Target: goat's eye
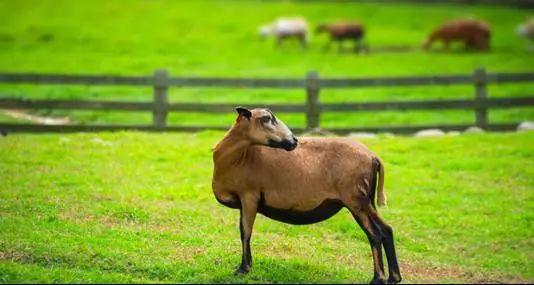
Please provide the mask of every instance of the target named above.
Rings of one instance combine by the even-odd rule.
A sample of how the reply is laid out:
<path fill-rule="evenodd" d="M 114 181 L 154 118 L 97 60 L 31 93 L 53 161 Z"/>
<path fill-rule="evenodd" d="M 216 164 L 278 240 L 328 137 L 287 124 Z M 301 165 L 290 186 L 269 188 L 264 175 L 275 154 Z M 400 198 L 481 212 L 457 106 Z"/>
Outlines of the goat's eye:
<path fill-rule="evenodd" d="M 270 122 L 271 121 L 271 117 L 269 116 L 264 116 L 260 118 L 260 121 L 265 124 Z"/>

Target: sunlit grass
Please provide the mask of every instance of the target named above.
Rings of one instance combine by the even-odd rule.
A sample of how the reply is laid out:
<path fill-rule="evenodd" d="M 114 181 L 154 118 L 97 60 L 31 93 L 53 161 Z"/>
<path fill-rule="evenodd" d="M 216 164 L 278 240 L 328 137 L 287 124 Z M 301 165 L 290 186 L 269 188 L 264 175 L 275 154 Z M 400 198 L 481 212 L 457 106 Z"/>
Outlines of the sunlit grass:
<path fill-rule="evenodd" d="M 238 212 L 219 205 L 211 192 L 211 149 L 224 132 L 205 132 L 193 134 L 151 134 L 132 132 L 113 133 L 58 135 L 11 135 L 0 139 L 0 277 L 2 282 L 185 282 L 338 283 L 365 283 L 373 276 L 370 250 L 364 234 L 345 209 L 331 220 L 308 226 L 290 226 L 258 216 L 252 241 L 255 268 L 248 277 L 236 277 L 231 274 L 240 261 L 240 245 L 237 220 Z M 471 135 L 422 139 L 403 137 L 371 139 L 363 141 L 385 161 L 389 206 L 378 210 L 394 228 L 398 254 L 406 282 L 417 283 L 533 281 L 534 275 L 532 256 L 533 237 L 531 230 L 534 210 L 533 133 Z"/>

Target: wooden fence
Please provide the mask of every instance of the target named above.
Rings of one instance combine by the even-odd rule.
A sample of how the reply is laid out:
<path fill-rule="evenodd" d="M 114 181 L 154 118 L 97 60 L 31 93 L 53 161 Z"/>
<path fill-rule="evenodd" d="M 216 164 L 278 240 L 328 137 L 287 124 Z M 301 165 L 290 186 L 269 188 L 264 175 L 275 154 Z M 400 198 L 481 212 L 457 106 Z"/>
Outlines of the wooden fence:
<path fill-rule="evenodd" d="M 0 97 L 0 109 L 65 109 L 90 110 L 151 111 L 153 115 L 153 125 L 45 125 L 0 123 L 0 130 L 11 132 L 64 132 L 133 129 L 151 131 L 196 131 L 206 129 L 224 130 L 230 126 L 167 126 L 167 116 L 169 112 L 210 112 L 214 113 L 233 112 L 233 108 L 238 105 L 254 107 L 248 104 L 232 104 L 170 103 L 167 96 L 169 87 L 200 87 L 211 88 L 216 87 L 292 89 L 304 89 L 307 95 L 305 104 L 270 104 L 269 107 L 275 112 L 306 113 L 306 129 L 293 128 L 296 132 L 319 129 L 321 113 L 328 112 L 378 111 L 397 110 L 474 109 L 476 121 L 472 124 L 399 126 L 391 126 L 360 128 L 339 128 L 327 130 L 338 133 L 344 133 L 360 131 L 406 133 L 429 128 L 440 128 L 444 130 L 461 130 L 473 125 L 489 130 L 501 131 L 515 129 L 518 123 L 492 124 L 488 122 L 488 109 L 499 108 L 534 106 L 534 97 L 488 98 L 487 85 L 517 82 L 534 82 L 534 73 L 486 73 L 485 69 L 481 68 L 468 75 L 423 76 L 411 77 L 359 78 L 321 79 L 316 72 L 309 72 L 305 78 L 281 79 L 227 78 L 201 78 L 169 77 L 167 70 L 156 70 L 152 76 L 143 77 L 129 76 L 67 75 L 26 74 L 0 73 L 0 83 L 92 85 L 110 85 L 149 86 L 153 87 L 153 101 L 149 102 L 60 100 L 40 100 Z M 472 99 L 411 101 L 324 104 L 319 101 L 320 91 L 327 88 L 351 88 L 436 85 L 452 85 L 454 84 L 473 85 L 475 91 Z"/>

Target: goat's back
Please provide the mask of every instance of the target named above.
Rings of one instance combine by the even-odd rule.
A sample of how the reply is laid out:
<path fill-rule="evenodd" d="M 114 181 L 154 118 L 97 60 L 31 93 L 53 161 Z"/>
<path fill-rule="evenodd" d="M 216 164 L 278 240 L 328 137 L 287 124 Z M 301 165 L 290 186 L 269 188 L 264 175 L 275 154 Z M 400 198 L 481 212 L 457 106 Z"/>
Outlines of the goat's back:
<path fill-rule="evenodd" d="M 282 185 L 291 185 L 295 187 L 303 181 L 309 182 L 313 185 L 325 187 L 330 187 L 353 182 L 360 178 L 367 177 L 371 174 L 373 154 L 365 146 L 350 139 L 336 138 L 301 138 L 296 149 L 292 151 L 288 151 L 261 146 L 252 147 L 255 158 L 251 160 L 250 166 L 253 171 L 263 178 L 264 183 L 275 184 L 277 188 Z"/>
<path fill-rule="evenodd" d="M 356 194 L 358 187 L 365 187 L 364 180 L 370 178 L 372 173 L 372 160 L 374 156 L 365 146 L 349 139 L 327 138 L 300 138 L 298 147 L 292 151 L 288 151 L 261 146 L 250 147 L 252 152 L 246 166 L 246 189 L 261 189 L 268 204 L 282 208 L 290 208 L 304 210 L 312 209 L 326 199 L 346 199 L 347 195 L 351 196 Z"/>
<path fill-rule="evenodd" d="M 358 23 L 334 23 L 327 26 L 327 27 L 330 33 L 333 37 L 349 37 L 358 38 L 362 37 L 364 33 L 364 29 L 362 25 Z"/>
<path fill-rule="evenodd" d="M 443 38 L 454 39 L 469 39 L 477 35 L 490 36 L 490 28 L 488 24 L 482 21 L 476 20 L 457 20 L 445 23 L 437 29 L 437 34 Z"/>

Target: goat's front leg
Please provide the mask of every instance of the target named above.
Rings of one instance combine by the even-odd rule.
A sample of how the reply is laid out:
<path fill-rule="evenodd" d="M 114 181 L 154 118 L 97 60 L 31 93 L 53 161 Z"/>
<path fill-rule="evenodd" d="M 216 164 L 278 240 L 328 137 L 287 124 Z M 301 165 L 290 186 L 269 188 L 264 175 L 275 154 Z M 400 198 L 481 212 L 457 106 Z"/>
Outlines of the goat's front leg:
<path fill-rule="evenodd" d="M 242 261 L 240 267 L 236 270 L 235 274 L 244 274 L 248 273 L 251 269 L 252 265 L 252 256 L 250 246 L 250 240 L 252 233 L 253 226 L 257 212 L 258 202 L 258 198 L 253 195 L 249 195 L 240 197 L 241 202 L 240 217 L 240 228 L 242 247 Z"/>

